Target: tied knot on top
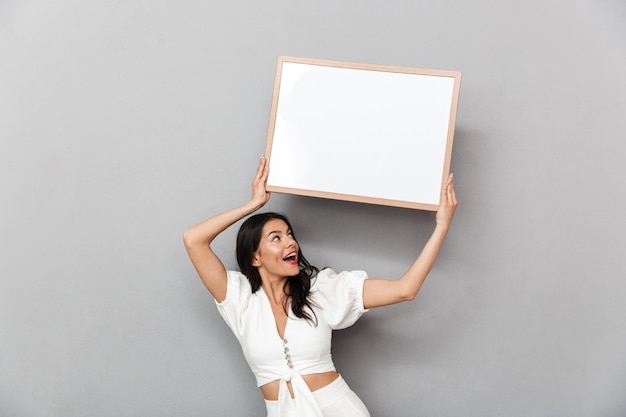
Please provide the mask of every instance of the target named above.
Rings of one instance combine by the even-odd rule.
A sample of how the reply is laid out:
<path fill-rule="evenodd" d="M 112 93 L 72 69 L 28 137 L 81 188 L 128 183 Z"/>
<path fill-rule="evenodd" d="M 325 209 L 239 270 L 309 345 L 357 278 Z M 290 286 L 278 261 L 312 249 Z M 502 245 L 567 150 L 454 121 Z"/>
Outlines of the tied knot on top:
<path fill-rule="evenodd" d="M 290 382 L 294 377 L 295 376 L 295 372 L 293 368 L 290 368 L 285 374 L 283 377 L 283 378 L 286 382 Z"/>

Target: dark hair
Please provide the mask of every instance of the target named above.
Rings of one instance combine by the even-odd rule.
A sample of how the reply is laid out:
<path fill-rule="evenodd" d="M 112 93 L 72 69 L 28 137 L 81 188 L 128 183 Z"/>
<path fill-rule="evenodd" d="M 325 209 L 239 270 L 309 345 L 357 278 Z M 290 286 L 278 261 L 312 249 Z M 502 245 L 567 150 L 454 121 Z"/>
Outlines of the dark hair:
<path fill-rule="evenodd" d="M 237 260 L 240 270 L 248 279 L 252 288 L 252 293 L 258 291 L 261 286 L 261 278 L 257 267 L 252 265 L 254 254 L 259 248 L 263 226 L 270 220 L 277 219 L 284 221 L 293 233 L 293 229 L 287 218 L 282 214 L 267 212 L 252 216 L 245 220 L 239 230 L 237 237 L 236 252 Z M 308 262 L 298 247 L 298 255 L 299 273 L 286 281 L 283 289 L 286 295 L 291 298 L 291 310 L 295 316 L 316 324 L 317 319 L 313 310 L 313 302 L 308 298 L 312 280 L 320 270 Z M 294 233 L 293 238 L 297 241 Z"/>

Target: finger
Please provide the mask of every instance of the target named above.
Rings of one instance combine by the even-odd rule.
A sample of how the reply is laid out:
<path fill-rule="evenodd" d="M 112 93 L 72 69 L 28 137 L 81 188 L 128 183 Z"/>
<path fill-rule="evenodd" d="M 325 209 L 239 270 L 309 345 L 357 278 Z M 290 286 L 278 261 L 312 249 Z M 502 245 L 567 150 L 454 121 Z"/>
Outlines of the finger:
<path fill-rule="evenodd" d="M 264 163 L 262 174 L 262 178 L 265 182 L 266 181 L 269 173 L 269 163 L 267 159 L 263 156 L 262 158 Z"/>
<path fill-rule="evenodd" d="M 446 194 L 447 192 L 448 187 L 450 183 L 450 175 L 444 184 L 441 190 L 441 192 L 442 196 Z"/>
<path fill-rule="evenodd" d="M 456 199 L 454 193 L 455 192 L 451 192 L 448 198 L 450 206 L 456 206 Z"/>
<path fill-rule="evenodd" d="M 448 191 L 448 196 L 449 200 L 453 205 L 457 205 L 457 202 L 454 188 L 454 184 L 453 180 L 450 184 Z"/>
<path fill-rule="evenodd" d="M 447 181 L 446 182 L 442 188 L 441 193 L 441 204 L 446 203 L 449 201 L 450 195 L 449 193 L 453 178 L 452 174 L 450 174 Z"/>
<path fill-rule="evenodd" d="M 263 172 L 265 169 L 266 163 L 265 156 L 263 155 L 260 160 L 259 163 L 255 177 L 255 180 L 261 179 Z"/>

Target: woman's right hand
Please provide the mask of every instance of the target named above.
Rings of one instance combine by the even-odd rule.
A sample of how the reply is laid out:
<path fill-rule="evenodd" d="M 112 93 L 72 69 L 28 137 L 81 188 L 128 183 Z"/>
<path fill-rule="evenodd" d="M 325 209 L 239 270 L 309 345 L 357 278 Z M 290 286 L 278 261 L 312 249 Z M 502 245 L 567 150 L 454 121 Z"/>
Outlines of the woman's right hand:
<path fill-rule="evenodd" d="M 256 204 L 257 208 L 260 208 L 266 204 L 270 199 L 271 193 L 266 190 L 267 182 L 269 171 L 269 165 L 265 156 L 262 156 L 259 163 L 256 174 L 252 182 L 252 199 Z"/>
<path fill-rule="evenodd" d="M 270 194 L 266 189 L 269 167 L 265 157 L 261 157 L 257 171 L 252 183 L 252 199 L 243 205 L 214 216 L 194 226 L 186 231 L 183 236 L 186 249 L 192 262 L 204 284 L 218 302 L 222 302 L 226 298 L 227 286 L 227 272 L 222 262 L 212 250 L 211 245 L 216 236 L 242 218 L 265 205 L 270 198 Z"/>

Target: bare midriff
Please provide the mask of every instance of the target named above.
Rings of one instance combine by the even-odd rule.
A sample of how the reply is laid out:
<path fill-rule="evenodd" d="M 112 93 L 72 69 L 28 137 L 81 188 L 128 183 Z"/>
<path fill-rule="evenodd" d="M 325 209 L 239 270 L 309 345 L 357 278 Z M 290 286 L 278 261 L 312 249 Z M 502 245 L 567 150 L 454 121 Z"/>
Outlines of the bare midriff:
<path fill-rule="evenodd" d="M 339 374 L 335 371 L 328 371 L 330 372 L 302 375 L 303 379 L 309 388 L 311 392 L 315 391 L 326 386 L 338 378 Z M 278 395 L 280 383 L 280 380 L 275 380 L 260 387 L 263 395 L 266 400 L 274 401 L 278 399 Z M 291 382 L 287 382 L 288 388 L 292 397 L 293 397 L 293 392 Z"/>

